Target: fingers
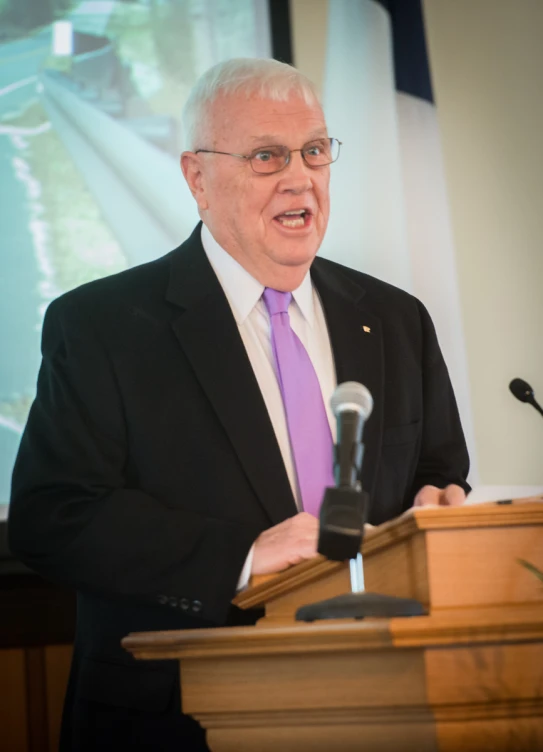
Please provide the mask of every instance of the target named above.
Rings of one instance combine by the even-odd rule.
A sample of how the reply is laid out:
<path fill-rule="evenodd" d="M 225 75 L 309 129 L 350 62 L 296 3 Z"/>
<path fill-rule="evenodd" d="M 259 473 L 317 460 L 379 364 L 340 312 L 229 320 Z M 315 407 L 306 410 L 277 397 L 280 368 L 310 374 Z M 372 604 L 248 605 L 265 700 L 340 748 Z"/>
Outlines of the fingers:
<path fill-rule="evenodd" d="M 428 485 L 421 488 L 417 494 L 414 501 L 414 506 L 418 507 L 423 506 L 439 505 L 440 499 L 441 489 L 431 485 Z"/>
<path fill-rule="evenodd" d="M 463 488 L 455 484 L 451 484 L 445 488 L 442 494 L 443 501 L 440 503 L 447 506 L 459 506 L 463 504 L 466 500 L 466 496 L 465 492 Z"/>
<path fill-rule="evenodd" d="M 308 513 L 302 512 L 263 532 L 257 539 L 255 543 L 251 574 L 267 574 L 281 571 L 289 566 L 317 556 L 317 548 L 319 523 L 317 519 Z"/>
<path fill-rule="evenodd" d="M 462 487 L 455 484 L 450 484 L 444 490 L 431 485 L 424 486 L 416 495 L 414 502 L 414 507 L 427 506 L 459 506 L 465 502 L 466 495 Z"/>

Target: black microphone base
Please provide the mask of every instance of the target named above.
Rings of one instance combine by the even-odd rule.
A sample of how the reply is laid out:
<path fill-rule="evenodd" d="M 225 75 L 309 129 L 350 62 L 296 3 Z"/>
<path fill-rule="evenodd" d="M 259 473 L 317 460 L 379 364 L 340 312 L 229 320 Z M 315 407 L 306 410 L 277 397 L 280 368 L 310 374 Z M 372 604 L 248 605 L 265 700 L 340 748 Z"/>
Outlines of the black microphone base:
<path fill-rule="evenodd" d="M 352 618 L 356 619 L 371 618 L 383 618 L 418 616 L 425 615 L 426 611 L 421 603 L 417 600 L 364 592 L 360 593 L 348 593 L 336 597 L 300 607 L 296 613 L 296 620 L 310 622 L 325 619 L 339 619 Z"/>

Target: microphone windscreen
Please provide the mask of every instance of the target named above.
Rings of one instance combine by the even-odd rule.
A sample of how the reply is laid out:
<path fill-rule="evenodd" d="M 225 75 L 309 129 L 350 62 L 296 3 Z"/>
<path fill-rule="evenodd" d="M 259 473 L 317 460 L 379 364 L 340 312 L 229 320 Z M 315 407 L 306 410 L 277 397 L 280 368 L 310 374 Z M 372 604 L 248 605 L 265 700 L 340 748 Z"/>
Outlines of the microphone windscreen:
<path fill-rule="evenodd" d="M 365 421 L 371 413 L 373 408 L 373 399 L 368 389 L 360 383 L 351 381 L 338 385 L 331 398 L 331 407 L 333 412 L 336 417 L 341 412 L 345 410 L 354 410 L 360 413 Z"/>
<path fill-rule="evenodd" d="M 534 393 L 532 387 L 528 383 L 523 380 L 519 378 L 515 378 L 509 383 L 509 388 L 513 395 L 519 400 L 523 402 L 531 402 L 534 398 Z"/>

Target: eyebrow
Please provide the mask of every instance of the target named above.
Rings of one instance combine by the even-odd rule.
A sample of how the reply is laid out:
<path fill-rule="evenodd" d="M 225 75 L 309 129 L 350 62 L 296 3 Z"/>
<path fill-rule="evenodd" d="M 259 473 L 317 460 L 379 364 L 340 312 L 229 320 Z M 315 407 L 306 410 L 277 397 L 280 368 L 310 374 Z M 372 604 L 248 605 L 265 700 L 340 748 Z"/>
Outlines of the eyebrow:
<path fill-rule="evenodd" d="M 266 135 L 250 137 L 252 142 L 255 146 L 260 146 L 283 145 L 278 143 L 277 137 L 273 135 L 265 134 Z M 304 143 L 308 143 L 316 139 L 321 138 L 326 138 L 328 137 L 326 129 L 319 129 L 318 131 L 314 131 L 307 139 Z"/>

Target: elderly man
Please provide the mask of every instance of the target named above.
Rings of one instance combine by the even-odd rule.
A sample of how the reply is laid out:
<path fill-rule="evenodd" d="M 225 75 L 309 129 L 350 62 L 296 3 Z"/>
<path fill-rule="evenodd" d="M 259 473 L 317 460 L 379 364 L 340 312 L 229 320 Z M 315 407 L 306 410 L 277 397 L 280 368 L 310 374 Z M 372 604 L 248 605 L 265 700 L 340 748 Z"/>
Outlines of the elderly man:
<path fill-rule="evenodd" d="M 449 379 L 428 314 L 417 299 L 380 281 L 316 257 L 328 223 L 330 165 L 339 157 L 340 143 L 329 135 L 312 83 L 289 66 L 270 60 L 232 60 L 208 70 L 190 95 L 184 115 L 188 148 L 180 162 L 203 221 L 184 244 L 163 258 L 72 291 L 50 305 L 43 327 L 43 359 L 38 388 L 15 468 L 9 526 L 12 551 L 46 577 L 73 585 L 78 591 L 77 633 L 63 728 L 63 750 L 158 749 L 206 750 L 202 729 L 181 714 L 176 664 L 136 662 L 120 648 L 120 639 L 130 631 L 190 628 L 242 623 L 252 618 L 229 605 L 252 573 L 276 572 L 316 554 L 318 505 L 331 478 L 334 423 L 327 404 L 337 382 L 362 381 L 372 392 L 376 406 L 365 432 L 366 454 L 361 481 L 371 495 L 370 521 L 376 524 L 398 515 L 414 503 L 462 503 L 467 484 L 468 457 Z"/>

